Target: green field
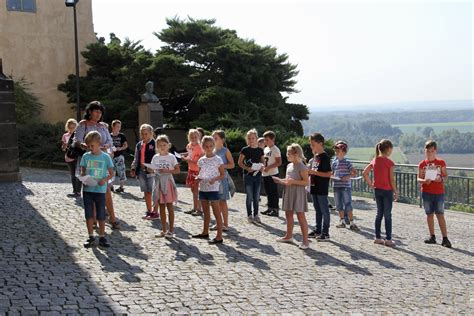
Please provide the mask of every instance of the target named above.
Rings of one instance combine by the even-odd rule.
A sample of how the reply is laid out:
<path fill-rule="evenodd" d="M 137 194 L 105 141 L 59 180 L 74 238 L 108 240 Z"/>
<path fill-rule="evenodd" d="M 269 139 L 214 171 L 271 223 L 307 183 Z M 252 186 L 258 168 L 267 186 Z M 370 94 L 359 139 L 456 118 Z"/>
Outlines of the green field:
<path fill-rule="evenodd" d="M 360 147 L 358 148 L 350 148 L 347 157 L 352 160 L 356 160 L 369 161 L 374 158 L 375 152 L 375 147 Z M 390 158 L 392 160 L 396 163 L 404 163 L 406 162 L 406 158 L 402 151 L 401 151 L 399 147 L 395 147 Z"/>
<path fill-rule="evenodd" d="M 474 132 L 474 121 L 468 121 L 466 122 L 454 122 L 432 123 L 424 123 L 402 124 L 393 124 L 392 127 L 399 127 L 405 135 L 406 134 L 417 133 L 421 133 L 425 127 L 429 127 L 433 128 L 436 134 L 440 133 L 445 130 L 453 129 L 457 129 L 459 132 L 463 133 L 470 132 Z"/>

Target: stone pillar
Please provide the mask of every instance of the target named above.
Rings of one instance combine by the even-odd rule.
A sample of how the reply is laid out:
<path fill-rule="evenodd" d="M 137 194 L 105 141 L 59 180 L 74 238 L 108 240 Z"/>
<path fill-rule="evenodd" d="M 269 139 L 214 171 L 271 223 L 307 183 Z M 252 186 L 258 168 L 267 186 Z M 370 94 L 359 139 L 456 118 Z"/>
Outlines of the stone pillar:
<path fill-rule="evenodd" d="M 19 170 L 19 156 L 18 141 L 16 125 L 15 101 L 13 80 L 6 77 L 3 73 L 2 61 L 0 58 L 0 140 L 0 182 L 12 182 L 21 181 L 21 176 Z"/>
<path fill-rule="evenodd" d="M 154 129 L 158 127 L 163 127 L 163 108 L 160 102 L 141 102 L 138 106 L 139 125 L 145 124 L 150 124 Z"/>

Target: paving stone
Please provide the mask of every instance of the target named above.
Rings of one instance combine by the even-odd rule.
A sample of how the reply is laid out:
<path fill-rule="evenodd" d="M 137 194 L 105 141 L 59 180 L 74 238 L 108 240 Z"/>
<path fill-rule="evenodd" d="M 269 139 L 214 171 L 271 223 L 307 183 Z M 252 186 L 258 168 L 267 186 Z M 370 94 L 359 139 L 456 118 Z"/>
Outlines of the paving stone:
<path fill-rule="evenodd" d="M 202 229 L 202 218 L 183 214 L 193 204 L 189 189 L 179 187 L 179 201 L 176 206 L 175 238 L 171 240 L 153 237 L 162 229 L 160 221 L 145 221 L 141 219 L 145 205 L 136 180 L 128 180 L 125 193 L 113 195 L 116 213 L 122 222 L 122 230 L 112 231 L 108 225 L 106 231 L 112 247 L 108 249 L 83 249 L 82 244 L 87 237 L 81 201 L 65 197 L 70 190 L 68 173 L 62 171 L 22 168 L 23 184 L 0 184 L 0 234 L 8 238 L 0 238 L 0 315 L 33 314 L 49 315 L 104 314 L 208 314 L 319 315 L 342 314 L 362 315 L 411 314 L 471 314 L 474 307 L 474 218 L 472 214 L 446 211 L 449 235 L 454 249 L 447 249 L 437 245 L 426 245 L 423 241 L 427 233 L 424 211 L 416 206 L 395 203 L 393 211 L 393 232 L 397 247 L 393 249 L 373 244 L 375 208 L 374 200 L 354 197 L 355 216 L 360 232 L 334 228 L 338 215 L 331 212 L 331 241 L 324 243 L 312 242 L 310 250 L 302 251 L 295 245 L 277 243 L 276 239 L 286 232 L 285 218 L 262 217 L 263 225 L 246 224 L 245 196 L 237 193 L 229 203 L 231 230 L 224 235 L 224 244 L 216 246 L 190 237 Z M 306 217 L 312 227 L 316 218 L 311 204 Z M 297 241 L 302 239 L 297 223 L 294 230 Z M 267 199 L 262 197 L 261 211 Z"/>

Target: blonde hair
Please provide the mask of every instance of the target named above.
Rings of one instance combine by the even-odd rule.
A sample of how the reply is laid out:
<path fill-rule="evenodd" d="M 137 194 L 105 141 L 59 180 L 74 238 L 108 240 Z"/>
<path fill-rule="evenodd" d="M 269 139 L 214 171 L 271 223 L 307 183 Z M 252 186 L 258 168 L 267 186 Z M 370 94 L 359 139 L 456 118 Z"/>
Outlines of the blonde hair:
<path fill-rule="evenodd" d="M 201 132 L 198 131 L 200 130 L 194 129 L 190 129 L 188 132 L 188 141 L 191 142 L 191 136 L 193 135 L 197 135 L 198 140 L 199 141 L 197 142 L 202 141 Z"/>
<path fill-rule="evenodd" d="M 258 133 L 256 129 L 254 127 L 252 130 L 251 128 L 248 132 L 247 130 L 246 136 L 246 140 L 248 144 L 248 142 L 249 136 L 251 135 L 255 135 L 255 137 L 258 141 Z"/>
<path fill-rule="evenodd" d="M 116 119 L 112 121 L 111 126 L 113 127 L 117 124 L 123 125 L 122 124 L 122 122 L 120 120 Z"/>
<path fill-rule="evenodd" d="M 386 153 L 389 149 L 393 148 L 393 145 L 391 141 L 387 139 L 382 139 L 376 146 L 375 157 L 378 157 Z"/>
<path fill-rule="evenodd" d="M 307 159 L 306 158 L 304 155 L 302 147 L 298 144 L 297 143 L 293 143 L 287 147 L 287 153 L 289 153 L 296 154 L 299 160 L 303 162 Z"/>
<path fill-rule="evenodd" d="M 151 134 L 153 134 L 153 127 L 151 125 L 147 124 L 142 124 L 140 127 L 140 133 L 141 131 L 146 129 L 150 131 Z"/>
<path fill-rule="evenodd" d="M 156 145 L 158 145 L 158 142 L 163 142 L 167 144 L 168 144 L 168 149 L 171 148 L 171 144 L 168 136 L 164 134 L 160 134 L 162 135 L 158 135 L 155 140 L 156 144 Z M 158 152 L 158 146 L 157 146 L 156 147 L 156 152 Z"/>
<path fill-rule="evenodd" d="M 95 131 L 88 132 L 84 139 L 84 142 L 88 145 L 94 142 L 96 142 L 100 143 L 101 141 L 101 136 L 99 132 Z"/>
<path fill-rule="evenodd" d="M 205 136 L 201 139 L 203 140 L 201 141 L 203 146 L 206 144 L 204 143 L 208 143 L 208 142 L 213 144 L 214 148 L 215 146 L 215 142 L 213 137 L 211 136 Z"/>
<path fill-rule="evenodd" d="M 70 119 L 69 118 L 65 124 L 65 130 L 67 133 L 69 125 L 71 124 L 75 124 L 77 128 L 78 124 L 78 123 L 75 119 L 71 118 Z"/>

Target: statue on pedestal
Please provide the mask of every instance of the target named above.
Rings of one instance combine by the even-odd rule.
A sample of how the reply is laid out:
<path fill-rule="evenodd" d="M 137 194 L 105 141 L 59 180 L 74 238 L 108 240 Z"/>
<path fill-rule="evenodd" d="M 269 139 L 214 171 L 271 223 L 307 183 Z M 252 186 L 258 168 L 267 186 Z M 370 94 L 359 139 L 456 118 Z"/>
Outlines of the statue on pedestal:
<path fill-rule="evenodd" d="M 148 81 L 145 85 L 146 92 L 141 95 L 141 102 L 144 103 L 159 103 L 159 99 L 154 93 L 154 84 L 152 81 Z"/>
<path fill-rule="evenodd" d="M 163 127 L 164 120 L 163 119 L 163 108 L 160 102 L 158 97 L 154 93 L 154 83 L 151 81 L 147 81 L 145 85 L 146 92 L 141 95 L 141 102 L 138 107 L 139 121 L 138 119 L 140 125 L 146 123 L 151 125 L 155 128 L 159 127 Z"/>

